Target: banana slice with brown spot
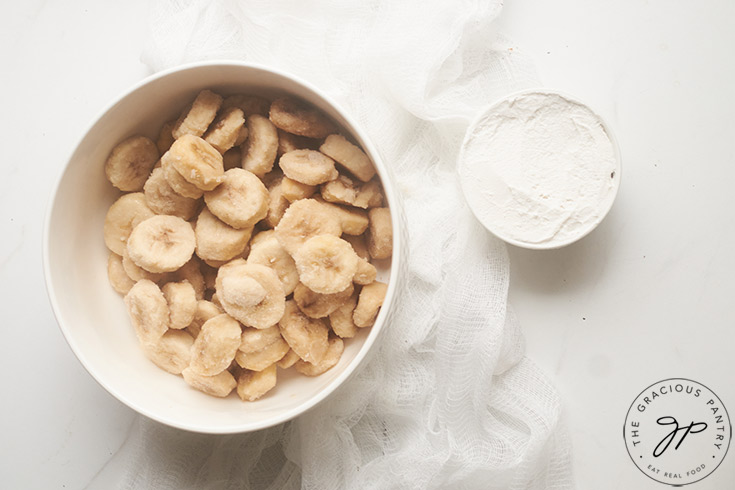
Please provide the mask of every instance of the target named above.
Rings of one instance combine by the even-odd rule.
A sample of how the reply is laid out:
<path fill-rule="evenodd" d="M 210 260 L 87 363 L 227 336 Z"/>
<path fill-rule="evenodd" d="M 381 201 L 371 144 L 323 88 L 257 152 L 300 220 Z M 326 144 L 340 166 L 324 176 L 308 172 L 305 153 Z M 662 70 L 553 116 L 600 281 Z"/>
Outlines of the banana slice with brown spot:
<path fill-rule="evenodd" d="M 204 191 L 199 188 L 182 177 L 180 173 L 174 168 L 170 159 L 166 159 L 161 165 L 164 177 L 173 191 L 181 196 L 192 199 L 198 199 L 203 196 Z"/>
<path fill-rule="evenodd" d="M 240 324 L 227 314 L 221 314 L 206 321 L 202 326 L 192 348 L 192 355 L 189 367 L 195 373 L 206 376 L 213 376 L 227 369 L 233 360 L 240 344 L 241 330 Z"/>
<path fill-rule="evenodd" d="M 301 199 L 305 199 L 311 197 L 316 192 L 317 188 L 316 186 L 307 185 L 287 177 L 284 177 L 282 181 L 282 194 L 290 203 Z"/>
<path fill-rule="evenodd" d="M 213 376 L 206 376 L 196 373 L 191 367 L 187 367 L 181 373 L 185 381 L 192 387 L 209 395 L 223 398 L 228 396 L 236 386 L 237 382 L 233 376 L 229 371 L 225 370 Z"/>
<path fill-rule="evenodd" d="M 291 151 L 282 155 L 279 160 L 279 166 L 287 177 L 307 185 L 318 185 L 332 180 L 338 178 L 339 174 L 337 170 L 333 159 L 318 151 L 305 149 Z"/>
<path fill-rule="evenodd" d="M 197 96 L 190 106 L 184 111 L 176 122 L 172 132 L 173 138 L 178 139 L 186 135 L 202 136 L 214 119 L 223 101 L 221 96 L 209 90 L 203 90 Z"/>
<path fill-rule="evenodd" d="M 244 259 L 236 259 L 220 267 L 216 281 L 216 293 L 225 311 L 246 326 L 262 329 L 270 327 L 276 324 L 283 314 L 285 303 L 285 296 L 281 282 L 274 270 L 266 266 L 255 264 L 248 264 Z"/>
<path fill-rule="evenodd" d="M 299 248 L 309 239 L 318 235 L 331 235 L 337 237 L 341 236 L 342 230 L 338 217 L 332 213 L 326 212 L 324 206 L 316 200 L 310 199 L 303 199 L 292 203 L 284 214 L 275 230 L 275 235 L 278 241 L 289 254 L 294 255 Z"/>
<path fill-rule="evenodd" d="M 348 141 L 342 136 L 338 134 L 330 134 L 325 140 L 320 147 L 321 152 L 335 160 L 356 177 L 364 182 L 368 182 L 375 176 L 376 172 L 374 167 L 368 156 L 358 147 Z"/>
<path fill-rule="evenodd" d="M 328 348 L 328 328 L 323 319 L 313 319 L 304 315 L 293 300 L 286 301 L 284 314 L 278 324 L 283 337 L 293 351 L 304 361 L 317 364 L 323 360 Z"/>
<path fill-rule="evenodd" d="M 149 343 L 157 343 L 168 329 L 169 313 L 167 304 L 163 294 L 160 289 L 155 283 L 145 279 L 137 282 L 124 297 L 124 301 L 133 326 L 139 341 L 144 344 Z"/>
<path fill-rule="evenodd" d="M 115 187 L 123 191 L 140 191 L 159 157 L 157 146 L 151 139 L 138 135 L 126 139 L 114 147 L 105 164 L 105 172 L 108 179 Z"/>
<path fill-rule="evenodd" d="M 196 253 L 202 260 L 219 261 L 227 261 L 241 255 L 245 250 L 252 233 L 252 228 L 239 229 L 233 228 L 216 217 L 205 206 L 200 213 L 195 224 L 196 248 Z"/>
<path fill-rule="evenodd" d="M 300 281 L 312 291 L 323 294 L 329 294 L 341 292 L 349 287 L 357 270 L 359 259 L 350 244 L 340 238 L 330 235 L 320 235 L 309 239 L 299 248 L 293 256 L 299 275 Z"/>
<path fill-rule="evenodd" d="M 221 183 L 224 172 L 222 155 L 211 145 L 200 137 L 187 134 L 177 139 L 170 148 L 161 158 L 163 166 L 168 161 L 185 180 L 204 191 L 211 191 Z"/>
<path fill-rule="evenodd" d="M 169 328 L 180 330 L 186 328 L 193 321 L 197 308 L 197 302 L 195 290 L 191 284 L 187 281 L 179 282 L 168 282 L 161 288 L 169 308 Z"/>
<path fill-rule="evenodd" d="M 259 221 L 267 216 L 269 201 L 269 195 L 265 186 L 259 178 L 249 171 L 239 168 L 234 168 L 225 172 L 222 182 L 215 190 L 205 193 L 204 198 L 206 204 L 210 211 L 222 221 L 235 228 L 251 228 Z"/>
<path fill-rule="evenodd" d="M 256 371 L 260 371 L 269 367 L 282 359 L 289 350 L 289 345 L 281 337 L 271 344 L 258 351 L 252 352 L 245 352 L 238 350 L 235 359 L 239 366 L 245 369 Z"/>
<path fill-rule="evenodd" d="M 108 273 L 108 280 L 115 291 L 123 295 L 127 294 L 135 283 L 135 281 L 131 279 L 125 271 L 122 264 L 122 257 L 110 251 L 108 259 L 108 265 L 107 269 Z"/>
<path fill-rule="evenodd" d="M 353 313 L 353 320 L 356 326 L 362 328 L 373 325 L 373 324 L 387 292 L 387 284 L 376 281 L 363 287 L 360 293 L 357 305 Z"/>
<path fill-rule="evenodd" d="M 246 117 L 253 114 L 259 114 L 267 117 L 270 106 L 270 102 L 263 97 L 249 94 L 237 94 L 226 97 L 223 102 L 222 109 L 227 109 L 233 107 L 241 109 Z"/>
<path fill-rule="evenodd" d="M 135 264 L 150 272 L 156 273 L 174 271 L 180 268 L 190 260 L 194 251 L 196 242 L 194 231 L 191 225 L 179 217 L 163 215 L 157 215 L 142 222 L 135 227 L 128 240 L 127 249 L 128 254 Z"/>
<path fill-rule="evenodd" d="M 344 344 L 342 339 L 338 337 L 329 338 L 328 348 L 324 357 L 319 363 L 314 364 L 301 360 L 296 362 L 294 366 L 296 370 L 300 373 L 310 377 L 319 376 L 335 366 L 339 361 L 344 350 Z"/>
<path fill-rule="evenodd" d="M 168 330 L 156 344 L 144 344 L 142 345 L 145 356 L 160 368 L 172 374 L 180 374 L 189 364 L 191 357 L 191 349 L 195 341 L 190 334 L 185 331 L 179 330 Z"/>
<path fill-rule="evenodd" d="M 162 167 L 154 170 L 144 186 L 145 199 L 149 208 L 153 210 L 156 214 L 177 216 L 185 220 L 190 220 L 195 214 L 201 202 L 196 199 L 186 197 L 176 192 L 165 175 L 165 169 Z"/>
<path fill-rule="evenodd" d="M 358 328 L 354 323 L 353 318 L 353 313 L 358 301 L 358 293 L 356 290 L 345 303 L 339 307 L 329 315 L 329 321 L 333 332 L 341 338 L 351 338 L 356 335 Z"/>
<path fill-rule="evenodd" d="M 303 313 L 309 317 L 314 318 L 323 318 L 328 316 L 344 304 L 352 296 L 354 289 L 352 283 L 343 291 L 331 294 L 320 294 L 313 291 L 304 285 L 300 283 L 295 288 L 293 298 Z"/>
<path fill-rule="evenodd" d="M 246 127 L 248 131 L 248 136 L 242 146 L 242 168 L 251 172 L 260 177 L 271 171 L 275 162 L 278 145 L 278 135 L 275 127 L 267 118 L 257 114 L 247 116 Z"/>
<path fill-rule="evenodd" d="M 285 97 L 274 100 L 270 107 L 269 116 L 274 125 L 280 129 L 293 134 L 310 138 L 323 138 L 335 131 L 335 126 L 326 115 L 312 106 L 307 104 L 300 100 L 289 97 Z"/>
<path fill-rule="evenodd" d="M 155 212 L 147 205 L 145 197 L 143 193 L 137 192 L 123 195 L 112 204 L 107 213 L 104 221 L 103 234 L 105 243 L 109 250 L 110 250 L 118 255 L 122 256 L 126 247 L 128 239 L 134 227 L 143 221 L 155 215 Z"/>
<path fill-rule="evenodd" d="M 368 212 L 369 222 L 367 233 L 368 250 L 372 258 L 377 259 L 386 259 L 391 257 L 393 236 L 391 216 L 390 212 L 388 208 L 373 208 Z"/>
<path fill-rule="evenodd" d="M 244 401 L 254 401 L 260 398 L 276 386 L 277 380 L 277 373 L 276 364 L 272 365 L 260 371 L 243 370 L 239 375 L 237 383 L 237 392 L 239 397 Z"/>
<path fill-rule="evenodd" d="M 260 233 L 251 241 L 251 248 L 247 260 L 248 264 L 258 264 L 270 267 L 275 270 L 282 284 L 285 296 L 291 294 L 294 290 L 299 282 L 299 278 L 295 263 L 291 257 L 280 244 L 272 230 L 268 230 Z"/>
<path fill-rule="evenodd" d="M 236 143 L 240 135 L 240 131 L 246 121 L 242 110 L 238 108 L 234 107 L 224 110 L 215 120 L 204 135 L 203 139 L 209 143 L 216 149 L 223 154 L 233 147 Z"/>

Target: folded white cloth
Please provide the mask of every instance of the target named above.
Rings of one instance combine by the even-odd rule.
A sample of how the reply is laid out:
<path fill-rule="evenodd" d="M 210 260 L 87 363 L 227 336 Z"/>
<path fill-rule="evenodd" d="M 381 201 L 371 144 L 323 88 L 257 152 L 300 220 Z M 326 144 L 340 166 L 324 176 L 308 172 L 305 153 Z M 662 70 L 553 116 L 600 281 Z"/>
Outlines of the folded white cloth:
<path fill-rule="evenodd" d="M 140 418 L 122 448 L 94 480 L 89 488 L 224 489 L 383 489 L 389 488 L 572 489 L 568 440 L 560 423 L 560 401 L 556 390 L 524 355 L 523 338 L 507 302 L 509 264 L 504 245 L 489 235 L 472 216 L 460 194 L 455 169 L 457 153 L 469 121 L 484 105 L 509 92 L 535 83 L 534 71 L 527 60 L 498 36 L 494 22 L 501 10 L 502 0 L 303 1 L 167 0 L 152 4 L 150 35 L 142 59 L 155 70 L 201 59 L 241 59 L 280 68 L 308 80 L 334 97 L 365 129 L 396 176 L 405 205 L 409 242 L 407 274 L 392 320 L 368 365 L 324 403 L 292 422 L 257 433 L 233 436 L 209 436 L 183 432 Z"/>

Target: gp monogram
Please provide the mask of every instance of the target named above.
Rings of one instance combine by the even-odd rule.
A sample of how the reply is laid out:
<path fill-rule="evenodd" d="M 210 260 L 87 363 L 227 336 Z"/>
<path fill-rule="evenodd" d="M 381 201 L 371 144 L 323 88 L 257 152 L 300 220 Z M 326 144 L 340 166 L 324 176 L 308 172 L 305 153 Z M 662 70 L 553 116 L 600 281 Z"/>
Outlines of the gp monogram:
<path fill-rule="evenodd" d="M 657 382 L 641 392 L 632 403 L 625 420 L 624 437 L 628 452 L 635 465 L 647 476 L 661 483 L 678 486 L 697 482 L 712 473 L 723 460 L 728 450 L 732 431 L 728 414 L 721 400 L 710 389 L 695 381 L 682 378 L 673 378 Z"/>

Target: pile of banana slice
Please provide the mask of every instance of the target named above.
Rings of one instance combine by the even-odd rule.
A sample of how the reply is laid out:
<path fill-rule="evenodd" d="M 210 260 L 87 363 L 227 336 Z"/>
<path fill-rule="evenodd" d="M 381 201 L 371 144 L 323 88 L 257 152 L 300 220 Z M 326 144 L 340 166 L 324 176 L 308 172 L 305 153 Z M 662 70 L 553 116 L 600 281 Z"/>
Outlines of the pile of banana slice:
<path fill-rule="evenodd" d="M 374 166 L 362 149 L 343 136 L 330 118 L 299 99 L 284 97 L 271 101 L 256 95 L 237 94 L 225 97 L 206 89 L 199 93 L 176 121 L 165 122 L 156 141 L 139 134 L 123 140 L 112 151 L 105 164 L 106 178 L 123 193 L 109 208 L 104 223 L 104 241 L 109 249 L 108 276 L 112 287 L 122 295 L 143 353 L 160 368 L 182 377 L 190 386 L 210 395 L 226 398 L 234 389 L 243 401 L 255 401 L 276 386 L 278 370 L 292 368 L 307 376 L 318 376 L 338 364 L 344 349 L 343 339 L 353 338 L 360 328 L 372 326 L 386 294 L 387 284 L 378 281 L 374 262 L 389 259 L 392 254 L 392 222 Z"/>

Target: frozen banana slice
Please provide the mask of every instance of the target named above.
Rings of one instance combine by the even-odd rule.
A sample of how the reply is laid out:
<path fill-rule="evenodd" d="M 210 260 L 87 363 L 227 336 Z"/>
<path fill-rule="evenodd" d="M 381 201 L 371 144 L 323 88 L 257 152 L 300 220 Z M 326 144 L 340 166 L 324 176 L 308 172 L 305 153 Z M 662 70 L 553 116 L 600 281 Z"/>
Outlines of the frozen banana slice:
<path fill-rule="evenodd" d="M 233 376 L 229 371 L 225 370 L 213 376 L 206 376 L 196 373 L 191 367 L 187 367 L 181 373 L 185 381 L 192 387 L 209 395 L 223 398 L 229 395 L 236 386 L 237 382 Z"/>
<path fill-rule="evenodd" d="M 305 149 L 290 151 L 282 155 L 279 160 L 279 166 L 287 177 L 307 185 L 318 185 L 336 179 L 339 175 L 334 160 L 318 151 Z"/>
<path fill-rule="evenodd" d="M 237 392 L 239 397 L 244 401 L 254 401 L 260 398 L 276 386 L 277 380 L 277 373 L 276 364 L 272 365 L 260 371 L 251 371 L 246 369 L 240 373 L 237 383 Z"/>
<path fill-rule="evenodd" d="M 303 149 L 317 150 L 320 144 L 319 140 L 300 136 L 278 129 L 278 145 L 277 156 L 279 157 L 284 154 L 294 150 Z"/>
<path fill-rule="evenodd" d="M 344 240 L 351 244 L 357 255 L 361 258 L 366 260 L 370 260 L 370 255 L 368 251 L 366 238 L 364 235 L 352 236 L 346 234 L 342 236 Z"/>
<path fill-rule="evenodd" d="M 169 328 L 178 330 L 186 328 L 193 320 L 197 309 L 197 302 L 195 290 L 191 284 L 186 280 L 181 282 L 169 282 L 162 287 L 162 291 L 169 307 Z"/>
<path fill-rule="evenodd" d="M 162 126 L 157 139 L 156 144 L 159 154 L 159 155 L 163 155 L 171 146 L 175 140 L 172 134 L 173 129 L 176 123 L 176 119 L 165 123 Z"/>
<path fill-rule="evenodd" d="M 168 329 L 169 313 L 167 304 L 163 294 L 160 289 L 155 283 L 145 279 L 137 282 L 123 298 L 137 336 L 141 343 L 157 343 Z"/>
<path fill-rule="evenodd" d="M 368 214 L 367 211 L 347 206 L 343 206 L 323 201 L 317 196 L 315 199 L 324 205 L 326 209 L 335 214 L 339 221 L 342 229 L 342 233 L 346 235 L 360 235 L 365 232 L 369 224 Z"/>
<path fill-rule="evenodd" d="M 266 231 L 258 234 L 251 242 L 251 249 L 247 259 L 248 264 L 258 264 L 270 267 L 275 270 L 282 284 L 285 296 L 291 294 L 294 290 L 299 281 L 299 278 L 295 263 L 292 258 L 279 243 L 275 236 L 273 231 Z"/>
<path fill-rule="evenodd" d="M 338 134 L 330 134 L 320 147 L 320 151 L 333 159 L 340 164 L 356 177 L 364 182 L 368 182 L 375 176 L 376 172 L 372 163 L 366 154 L 358 147 L 348 141 L 342 136 Z"/>
<path fill-rule="evenodd" d="M 225 172 L 222 182 L 215 190 L 205 193 L 204 198 L 206 204 L 210 211 L 222 221 L 235 228 L 251 228 L 259 221 L 266 217 L 268 211 L 269 199 L 268 191 L 260 179 L 251 172 L 238 168 L 234 168 Z"/>
<path fill-rule="evenodd" d="M 323 294 L 337 293 L 345 290 L 351 285 L 358 266 L 359 258 L 349 243 L 337 237 L 330 235 L 320 235 L 309 239 L 300 247 L 293 256 L 299 275 L 300 281 L 312 291 Z"/>
<path fill-rule="evenodd" d="M 190 260 L 194 251 L 196 242 L 194 231 L 191 225 L 179 217 L 163 215 L 157 215 L 142 222 L 135 227 L 128 240 L 127 252 L 134 263 L 150 272 L 167 272 L 177 270 Z"/>
<path fill-rule="evenodd" d="M 270 201 L 269 202 L 268 212 L 265 219 L 266 224 L 271 227 L 277 226 L 286 210 L 291 203 L 283 197 L 282 190 L 282 177 L 268 187 Z"/>
<path fill-rule="evenodd" d="M 241 330 L 240 324 L 227 314 L 221 314 L 206 321 L 202 326 L 199 334 L 194 343 L 189 368 L 195 373 L 206 376 L 213 376 L 227 369 L 233 360 L 240 344 Z"/>
<path fill-rule="evenodd" d="M 192 320 L 186 329 L 192 336 L 194 338 L 198 337 L 202 326 L 207 321 L 223 313 L 223 310 L 213 303 L 206 300 L 199 300 L 197 303 L 197 308 Z"/>
<path fill-rule="evenodd" d="M 277 341 L 282 339 L 278 325 L 274 325 L 265 329 L 257 329 L 250 327 L 244 327 L 241 336 L 241 342 L 239 348 L 240 351 L 247 353 L 251 353 L 260 351 L 269 346 Z"/>
<path fill-rule="evenodd" d="M 233 107 L 241 109 L 246 117 L 253 114 L 259 114 L 267 117 L 270 106 L 270 102 L 266 99 L 259 96 L 247 94 L 236 94 L 225 98 L 222 105 L 222 109 L 227 109 Z"/>
<path fill-rule="evenodd" d="M 332 312 L 329 316 L 329 321 L 333 332 L 341 338 L 351 338 L 356 335 L 358 328 L 354 323 L 353 318 L 353 313 L 358 301 L 358 294 L 356 290 L 345 303 Z"/>
<path fill-rule="evenodd" d="M 105 164 L 105 172 L 108 179 L 114 186 L 123 191 L 140 191 L 159 157 L 157 146 L 152 140 L 143 136 L 133 136 L 119 143 L 112 151 Z"/>
<path fill-rule="evenodd" d="M 338 238 L 343 232 L 338 218 L 332 213 L 324 213 L 324 205 L 313 199 L 302 199 L 291 204 L 284 214 L 275 230 L 275 235 L 278 241 L 288 253 L 292 255 L 309 239 L 318 235 L 332 235 Z"/>
<path fill-rule="evenodd" d="M 203 139 L 209 143 L 216 149 L 223 154 L 233 147 L 236 143 L 240 135 L 240 131 L 246 121 L 242 110 L 238 108 L 234 107 L 224 110 L 215 120 L 204 135 Z"/>
<path fill-rule="evenodd" d="M 354 289 L 352 283 L 343 291 L 331 294 L 320 294 L 313 291 L 304 285 L 300 283 L 295 288 L 293 298 L 303 313 L 307 316 L 313 318 L 323 318 L 328 316 L 344 304 L 352 296 Z"/>
<path fill-rule="evenodd" d="M 367 234 L 368 250 L 372 258 L 377 259 L 385 259 L 390 258 L 392 251 L 392 243 L 393 237 L 392 224 L 390 210 L 387 208 L 373 208 L 368 212 L 369 222 L 369 226 Z"/>
<path fill-rule="evenodd" d="M 320 188 L 322 198 L 326 201 L 334 203 L 343 204 L 365 209 L 381 206 L 383 199 L 380 185 L 375 178 L 363 184 L 356 182 L 343 174 L 336 179 L 325 183 Z"/>
<path fill-rule="evenodd" d="M 204 191 L 200 189 L 195 185 L 187 181 L 174 167 L 171 160 L 167 158 L 161 165 L 164 177 L 173 191 L 181 196 L 192 199 L 198 199 L 203 196 Z"/>
<path fill-rule="evenodd" d="M 165 175 L 165 169 L 162 167 L 154 170 L 144 186 L 145 199 L 149 208 L 153 210 L 156 214 L 177 216 L 185 220 L 189 220 L 195 215 L 200 203 L 197 199 L 186 197 L 178 193 L 173 189 Z"/>
<path fill-rule="evenodd" d="M 301 360 L 296 362 L 294 367 L 299 373 L 312 377 L 321 375 L 336 365 L 339 361 L 344 350 L 344 344 L 341 338 L 336 337 L 329 339 L 327 352 L 323 358 L 319 363 L 314 364 Z"/>
<path fill-rule="evenodd" d="M 293 366 L 300 358 L 291 348 L 284 356 L 281 360 L 277 361 L 276 365 L 282 369 L 287 369 Z"/>
<path fill-rule="evenodd" d="M 236 259 L 220 267 L 216 281 L 216 293 L 225 311 L 246 326 L 262 329 L 275 325 L 283 314 L 285 302 L 285 296 L 281 282 L 274 270 L 266 266 L 255 264 L 248 264 L 244 259 Z"/>
<path fill-rule="evenodd" d="M 258 351 L 252 352 L 244 352 L 240 350 L 237 351 L 235 359 L 239 366 L 245 369 L 256 371 L 260 371 L 269 367 L 282 359 L 289 350 L 289 345 L 280 337 L 271 344 Z"/>
<path fill-rule="evenodd" d="M 310 138 L 323 138 L 335 131 L 335 126 L 323 113 L 311 106 L 300 100 L 288 97 L 285 97 L 274 100 L 270 107 L 269 116 L 274 125 L 280 129 L 293 134 Z"/>
<path fill-rule="evenodd" d="M 168 330 L 156 344 L 144 344 L 142 345 L 145 356 L 160 368 L 172 374 L 180 374 L 189 364 L 191 357 L 191 350 L 194 340 L 190 334 L 184 331 L 178 330 Z"/>
<path fill-rule="evenodd" d="M 112 204 L 107 213 L 104 221 L 103 234 L 105 243 L 109 250 L 110 250 L 118 255 L 122 256 L 126 247 L 127 241 L 134 227 L 141 222 L 155 215 L 154 211 L 148 207 L 144 194 L 139 192 L 123 195 Z"/>
<path fill-rule="evenodd" d="M 290 203 L 302 199 L 310 198 L 316 191 L 317 187 L 305 184 L 289 178 L 285 176 L 282 181 L 282 194 Z"/>
<path fill-rule="evenodd" d="M 275 127 L 267 118 L 257 114 L 254 114 L 247 117 L 246 125 L 248 132 L 248 136 L 242 147 L 242 168 L 251 172 L 259 177 L 261 177 L 272 170 L 275 161 L 278 145 L 278 135 Z"/>
<path fill-rule="evenodd" d="M 160 283 L 166 279 L 166 273 L 152 273 L 136 265 L 129 256 L 127 249 L 126 248 L 120 261 L 126 274 L 135 282 L 145 279 L 149 280 L 155 283 Z"/>
<path fill-rule="evenodd" d="M 205 286 L 205 280 L 201 270 L 201 263 L 195 256 L 183 266 L 174 272 L 168 274 L 168 279 L 175 282 L 188 281 L 194 289 L 196 298 L 198 300 L 203 299 L 206 287 Z"/>
<path fill-rule="evenodd" d="M 383 283 L 375 281 L 370 284 L 363 287 L 360 293 L 357 305 L 353 313 L 353 320 L 356 326 L 361 328 L 373 325 L 378 312 L 384 300 L 387 290 L 387 285 Z"/>
<path fill-rule="evenodd" d="M 135 281 L 128 276 L 123 267 L 122 261 L 122 257 L 112 252 L 110 252 L 108 259 L 108 278 L 111 285 L 115 291 L 123 295 L 127 294 L 135 283 Z"/>
<path fill-rule="evenodd" d="M 304 361 L 317 364 L 324 358 L 328 348 L 328 328 L 323 319 L 313 319 L 304 315 L 293 300 L 288 300 L 286 304 L 284 314 L 278 324 L 282 335 L 292 350 Z"/>
<path fill-rule="evenodd" d="M 214 119 L 223 101 L 221 96 L 209 90 L 203 90 L 197 96 L 191 105 L 184 111 L 176 122 L 172 132 L 173 138 L 178 139 L 186 135 L 202 136 Z"/>
<path fill-rule="evenodd" d="M 187 134 L 177 139 L 166 153 L 161 158 L 162 166 L 169 162 L 185 180 L 204 191 L 210 191 L 219 185 L 223 178 L 224 170 L 222 155 L 211 145 L 200 137 Z"/>
<path fill-rule="evenodd" d="M 363 258 L 359 258 L 357 270 L 353 279 L 354 283 L 360 285 L 366 285 L 372 283 L 376 279 L 377 273 L 377 269 L 370 262 Z"/>
<path fill-rule="evenodd" d="M 247 246 L 252 233 L 252 228 L 239 229 L 233 228 L 216 217 L 205 207 L 200 213 L 195 225 L 196 247 L 196 254 L 204 260 L 215 261 L 226 261 L 241 255 Z"/>

